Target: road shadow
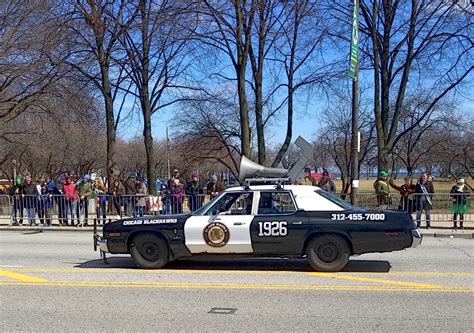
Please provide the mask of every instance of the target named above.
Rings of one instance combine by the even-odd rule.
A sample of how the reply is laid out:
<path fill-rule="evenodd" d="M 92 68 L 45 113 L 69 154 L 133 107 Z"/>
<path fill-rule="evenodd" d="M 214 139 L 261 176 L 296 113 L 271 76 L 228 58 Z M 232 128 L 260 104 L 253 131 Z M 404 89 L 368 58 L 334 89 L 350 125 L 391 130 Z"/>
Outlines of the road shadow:
<path fill-rule="evenodd" d="M 216 270 L 239 271 L 286 271 L 311 272 L 315 271 L 309 265 L 305 259 L 256 258 L 252 258 L 225 260 L 217 258 L 190 258 L 171 262 L 164 268 L 167 270 L 206 270 L 211 271 Z M 390 271 L 390 264 L 388 261 L 376 260 L 351 260 L 343 271 L 344 272 L 386 273 Z M 100 259 L 79 263 L 74 267 L 83 268 L 92 268 L 97 269 L 104 268 L 135 269 L 137 268 L 130 257 L 114 257 L 107 258 L 107 263 Z"/>

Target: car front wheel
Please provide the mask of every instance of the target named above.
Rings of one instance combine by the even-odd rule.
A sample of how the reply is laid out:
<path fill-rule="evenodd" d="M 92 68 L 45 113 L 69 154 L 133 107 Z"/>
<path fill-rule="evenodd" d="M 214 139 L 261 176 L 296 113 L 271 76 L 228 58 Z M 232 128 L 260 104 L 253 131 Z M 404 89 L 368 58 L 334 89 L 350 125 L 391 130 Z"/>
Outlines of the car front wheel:
<path fill-rule="evenodd" d="M 323 235 L 313 239 L 308 243 L 306 251 L 308 261 L 312 268 L 317 271 L 330 272 L 340 271 L 348 264 L 350 255 L 350 250 L 346 241 L 340 237 L 332 235 Z"/>
<path fill-rule="evenodd" d="M 156 269 L 164 267 L 168 262 L 169 258 L 168 253 L 168 246 L 166 241 L 159 237 L 155 235 L 151 234 L 140 234 L 133 239 L 132 244 L 130 250 L 131 255 L 138 267 L 142 268 L 151 269 Z"/>

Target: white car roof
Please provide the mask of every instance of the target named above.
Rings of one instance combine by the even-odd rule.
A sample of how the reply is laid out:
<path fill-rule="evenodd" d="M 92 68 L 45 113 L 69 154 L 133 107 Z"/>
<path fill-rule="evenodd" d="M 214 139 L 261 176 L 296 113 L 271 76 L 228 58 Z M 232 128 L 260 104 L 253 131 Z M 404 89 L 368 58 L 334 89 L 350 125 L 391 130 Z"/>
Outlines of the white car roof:
<path fill-rule="evenodd" d="M 290 190 L 294 193 L 311 193 L 319 189 L 319 187 L 312 186 L 306 185 L 282 185 L 281 189 L 286 190 Z M 255 185 L 253 186 L 249 186 L 250 190 L 262 191 L 263 190 L 277 190 L 276 185 Z M 247 187 L 243 186 L 237 186 L 235 187 L 231 187 L 226 189 L 225 191 L 228 192 L 241 191 L 245 191 Z"/>
<path fill-rule="evenodd" d="M 344 209 L 332 201 L 319 195 L 316 191 L 320 189 L 319 187 L 304 185 L 283 185 L 282 190 L 291 191 L 295 197 L 298 208 L 308 211 L 340 211 Z M 248 187 L 252 191 L 278 190 L 276 185 L 256 185 Z M 225 192 L 230 192 L 249 191 L 245 186 L 238 186 L 234 187 L 226 188 Z"/>

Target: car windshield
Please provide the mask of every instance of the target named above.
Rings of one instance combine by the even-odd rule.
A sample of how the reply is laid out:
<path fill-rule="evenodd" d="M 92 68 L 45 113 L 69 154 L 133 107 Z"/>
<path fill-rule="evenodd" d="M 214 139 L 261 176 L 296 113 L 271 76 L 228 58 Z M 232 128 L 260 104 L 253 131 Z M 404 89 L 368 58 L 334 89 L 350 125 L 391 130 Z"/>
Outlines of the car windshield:
<path fill-rule="evenodd" d="M 339 197 L 338 196 L 326 191 L 322 190 L 323 189 L 319 189 L 315 191 L 317 193 L 323 197 L 327 199 L 336 204 L 342 208 L 346 210 L 355 208 L 351 204 Z"/>

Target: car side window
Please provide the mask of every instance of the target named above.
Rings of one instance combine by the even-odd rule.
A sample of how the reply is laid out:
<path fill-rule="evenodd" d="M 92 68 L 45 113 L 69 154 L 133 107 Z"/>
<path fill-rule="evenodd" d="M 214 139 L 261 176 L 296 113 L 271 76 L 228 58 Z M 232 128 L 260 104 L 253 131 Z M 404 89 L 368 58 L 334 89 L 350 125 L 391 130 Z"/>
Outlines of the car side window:
<path fill-rule="evenodd" d="M 285 214 L 292 213 L 296 211 L 296 207 L 292 198 L 289 192 L 266 192 L 262 191 L 260 194 L 260 198 L 258 208 L 258 214 L 266 215 L 270 214 Z"/>
<path fill-rule="evenodd" d="M 223 196 L 213 205 L 208 210 L 205 215 L 215 215 L 219 214 L 232 215 L 251 215 L 252 211 L 253 193 L 251 192 L 236 192 L 234 193 L 228 193 Z"/>

